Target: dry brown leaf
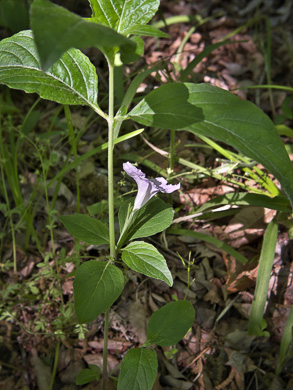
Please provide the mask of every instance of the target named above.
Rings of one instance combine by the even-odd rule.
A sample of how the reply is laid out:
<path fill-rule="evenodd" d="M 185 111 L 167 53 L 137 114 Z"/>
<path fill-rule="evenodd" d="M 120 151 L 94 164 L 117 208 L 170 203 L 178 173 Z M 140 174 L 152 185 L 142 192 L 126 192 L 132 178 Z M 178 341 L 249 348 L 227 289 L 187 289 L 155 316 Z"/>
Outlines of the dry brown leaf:
<path fill-rule="evenodd" d="M 211 186 L 207 188 L 204 188 L 199 186 L 191 190 L 186 192 L 182 195 L 180 195 L 180 201 L 182 204 L 186 204 L 186 195 L 195 205 L 199 206 L 205 203 L 211 199 L 213 197 L 223 195 L 234 191 L 232 188 L 226 185 L 220 185 L 215 187 Z"/>
<path fill-rule="evenodd" d="M 272 320 L 273 326 L 274 334 L 278 341 L 280 342 L 282 337 L 285 325 L 290 312 L 291 306 L 286 307 L 282 305 L 278 305 L 274 311 Z"/>
<path fill-rule="evenodd" d="M 223 257 L 227 270 L 227 278 L 225 286 L 228 293 L 235 293 L 239 291 L 246 291 L 251 287 L 255 285 L 256 277 L 257 277 L 258 265 L 254 263 L 249 263 L 243 264 L 238 261 L 234 258 L 227 255 L 223 253 Z"/>
<path fill-rule="evenodd" d="M 154 302 L 152 294 L 149 294 L 148 303 L 148 304 L 152 311 L 153 312 L 157 311 L 159 309 L 158 305 Z"/>
<path fill-rule="evenodd" d="M 207 302 L 208 301 L 212 303 L 213 304 L 223 304 L 222 294 L 221 293 L 218 287 L 213 283 L 210 284 L 211 287 L 207 294 L 205 295 L 203 299 Z"/>
<path fill-rule="evenodd" d="M 251 303 L 237 303 L 237 302 L 233 304 L 233 305 L 242 316 L 244 318 L 248 320 L 249 318 L 250 313 L 251 309 Z"/>
<path fill-rule="evenodd" d="M 135 335 L 138 339 L 140 343 L 144 343 L 146 341 L 147 337 L 147 327 L 146 320 L 148 316 L 147 310 L 147 306 L 145 300 L 141 301 L 142 300 L 138 300 L 130 304 L 129 311 L 129 315 L 128 319 L 130 324 L 134 331 Z"/>
<path fill-rule="evenodd" d="M 238 212 L 231 220 L 228 226 L 224 229 L 225 240 L 227 243 L 235 248 L 239 248 L 241 246 L 246 245 L 257 238 L 262 235 L 266 226 L 264 219 L 264 209 L 257 207 L 245 207 Z M 221 239 L 221 236 L 217 238 Z"/>
<path fill-rule="evenodd" d="M 92 364 L 98 366 L 101 370 L 103 363 L 103 354 L 101 353 L 97 353 L 95 354 L 88 354 L 84 356 L 84 359 L 88 365 Z M 111 372 L 112 371 L 118 366 L 119 362 L 117 358 L 112 355 L 113 354 L 108 353 L 107 358 L 107 366 L 108 372 Z"/>
<path fill-rule="evenodd" d="M 113 339 L 109 339 L 108 342 L 108 351 L 115 354 L 116 353 L 120 354 L 126 349 L 127 349 L 133 345 L 134 344 L 125 340 L 122 341 Z M 104 346 L 104 339 L 97 339 L 99 340 L 89 341 L 88 344 L 90 348 L 98 350 L 103 350 Z"/>

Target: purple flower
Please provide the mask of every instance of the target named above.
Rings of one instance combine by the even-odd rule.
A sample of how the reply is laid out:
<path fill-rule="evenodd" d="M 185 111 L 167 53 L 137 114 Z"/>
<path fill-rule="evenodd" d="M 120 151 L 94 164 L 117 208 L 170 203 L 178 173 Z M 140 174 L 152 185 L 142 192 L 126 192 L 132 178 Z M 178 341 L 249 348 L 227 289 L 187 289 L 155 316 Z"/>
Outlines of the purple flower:
<path fill-rule="evenodd" d="M 137 195 L 135 199 L 134 206 L 132 212 L 138 210 L 144 206 L 151 198 L 159 192 L 166 193 L 171 193 L 179 189 L 180 189 L 180 183 L 175 185 L 168 184 L 167 180 L 162 177 L 160 177 L 153 179 L 147 179 L 144 173 L 129 162 L 123 163 L 123 168 L 126 173 L 136 181 L 138 187 L 138 191 Z"/>

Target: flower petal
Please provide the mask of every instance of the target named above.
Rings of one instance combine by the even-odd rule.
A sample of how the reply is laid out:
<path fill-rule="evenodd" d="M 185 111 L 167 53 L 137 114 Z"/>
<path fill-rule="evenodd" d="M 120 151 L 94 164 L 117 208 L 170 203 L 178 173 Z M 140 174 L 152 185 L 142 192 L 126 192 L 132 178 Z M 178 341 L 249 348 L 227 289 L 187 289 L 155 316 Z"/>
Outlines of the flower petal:
<path fill-rule="evenodd" d="M 171 193 L 179 189 L 180 189 L 180 183 L 176 184 L 177 185 L 168 184 L 167 180 L 166 179 L 162 177 L 159 177 L 155 179 L 149 179 L 159 188 L 159 192 L 166 193 Z"/>
<path fill-rule="evenodd" d="M 165 178 L 160 177 L 153 179 L 147 179 L 144 173 L 129 162 L 123 163 L 123 168 L 126 173 L 136 181 L 138 188 L 138 192 L 134 203 L 133 212 L 141 208 L 155 195 L 159 192 L 166 193 L 171 193 L 180 188 L 180 183 L 175 185 L 169 184 Z"/>
<path fill-rule="evenodd" d="M 146 177 L 146 175 L 144 173 L 129 162 L 125 162 L 127 163 L 123 163 L 123 168 L 126 173 L 136 181 L 139 179 L 147 178 Z"/>

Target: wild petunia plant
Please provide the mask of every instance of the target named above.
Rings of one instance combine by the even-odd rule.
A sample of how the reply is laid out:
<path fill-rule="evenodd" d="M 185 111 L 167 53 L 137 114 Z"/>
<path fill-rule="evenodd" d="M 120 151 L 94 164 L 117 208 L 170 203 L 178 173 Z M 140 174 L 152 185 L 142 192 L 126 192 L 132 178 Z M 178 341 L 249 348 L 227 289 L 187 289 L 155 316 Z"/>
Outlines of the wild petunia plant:
<path fill-rule="evenodd" d="M 159 6 L 160 0 L 88 0 L 92 10 L 92 18 L 84 19 L 46 0 L 35 0 L 31 7 L 31 30 L 23 31 L 0 42 L 0 82 L 12 88 L 21 89 L 29 93 L 36 92 L 43 98 L 65 105 L 87 105 L 108 124 L 108 224 L 82 214 L 59 217 L 66 227 L 75 238 L 94 245 L 109 244 L 109 256 L 107 262 L 99 259 L 84 262 L 77 270 L 74 282 L 75 313 L 80 324 L 92 321 L 104 313 L 103 389 L 105 389 L 107 376 L 107 345 L 110 308 L 122 293 L 125 281 L 120 265 L 121 261 L 129 268 L 146 276 L 158 279 L 172 286 L 173 280 L 165 259 L 154 246 L 141 240 L 168 228 L 172 222 L 174 213 L 172 206 L 153 196 L 159 192 L 170 193 L 179 189 L 181 184 L 168 184 L 165 178 L 147 179 L 144 173 L 128 162 L 123 163 L 124 171 L 138 183 L 137 198 L 128 200 L 120 207 L 118 215 L 120 230 L 117 238 L 115 230 L 113 163 L 113 152 L 115 144 L 138 134 L 137 131 L 118 138 L 122 122 L 130 119 L 147 127 L 151 126 L 180 131 L 184 130 L 227 143 L 264 166 L 279 180 L 289 199 L 293 204 L 293 170 L 285 148 L 271 120 L 252 103 L 244 101 L 228 92 L 208 84 L 178 83 L 166 84 L 149 93 L 133 109 L 129 109 L 137 89 L 146 76 L 150 73 L 150 69 L 144 70 L 134 78 L 123 98 L 119 109 L 114 113 L 115 66 L 135 61 L 143 54 L 143 43 L 141 36 L 167 37 L 165 33 L 147 24 L 155 14 Z M 148 326 L 148 337 L 143 346 L 129 350 L 122 361 L 117 390 L 152 389 L 156 377 L 158 364 L 154 346 L 173 346 L 183 337 L 194 321 L 194 309 L 188 301 L 175 301 L 164 306 L 151 316 Z M 98 79 L 95 67 L 79 49 L 93 47 L 99 49 L 106 58 L 109 72 L 109 94 L 108 113 L 104 112 L 98 104 Z M 78 379 L 79 385 L 89 378 L 98 378 L 98 372 L 91 368 Z"/>

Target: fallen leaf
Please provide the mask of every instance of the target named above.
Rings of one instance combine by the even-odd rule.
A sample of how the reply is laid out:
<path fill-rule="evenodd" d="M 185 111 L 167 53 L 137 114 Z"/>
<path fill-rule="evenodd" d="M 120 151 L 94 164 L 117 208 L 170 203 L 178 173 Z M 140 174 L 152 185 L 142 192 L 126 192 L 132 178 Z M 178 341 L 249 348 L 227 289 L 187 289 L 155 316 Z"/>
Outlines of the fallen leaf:
<path fill-rule="evenodd" d="M 144 298 L 142 302 L 139 298 L 138 300 L 130 304 L 129 311 L 129 315 L 128 319 L 131 325 L 134 330 L 134 332 L 140 343 L 144 343 L 146 341 L 147 337 L 147 327 L 146 320 L 148 316 L 147 313 L 147 308 L 146 303 Z"/>
<path fill-rule="evenodd" d="M 235 258 L 228 256 L 223 253 L 223 257 L 227 270 L 227 278 L 225 286 L 227 293 L 235 293 L 241 291 L 246 291 L 251 287 L 255 285 L 257 274 L 258 268 L 258 264 L 250 262 L 243 264 L 235 260 Z"/>

